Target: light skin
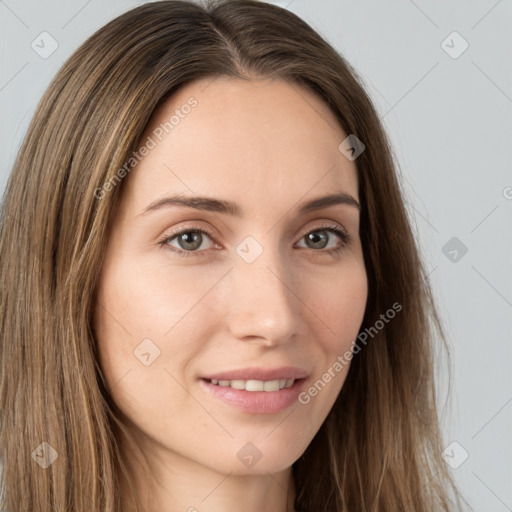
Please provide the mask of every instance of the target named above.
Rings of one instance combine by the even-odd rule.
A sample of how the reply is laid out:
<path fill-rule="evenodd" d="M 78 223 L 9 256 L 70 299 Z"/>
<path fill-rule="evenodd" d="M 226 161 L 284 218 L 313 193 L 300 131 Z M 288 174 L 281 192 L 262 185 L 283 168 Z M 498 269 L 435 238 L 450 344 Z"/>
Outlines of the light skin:
<path fill-rule="evenodd" d="M 189 83 L 155 112 L 141 141 L 193 96 L 199 103 L 144 157 L 125 179 L 121 204 L 114 221 L 99 282 L 94 324 L 102 368 L 114 401 L 130 420 L 130 430 L 152 469 L 148 482 L 131 444 L 121 444 L 141 500 L 153 512 L 185 511 L 194 512 L 276 512 L 293 511 L 294 489 L 290 467 L 304 452 L 331 409 L 347 375 L 348 364 L 306 405 L 295 401 L 292 406 L 271 414 L 248 413 L 205 392 L 200 383 L 201 376 L 241 368 L 295 366 L 308 372 L 302 388 L 307 391 L 353 344 L 362 322 L 367 298 L 367 280 L 359 231 L 359 209 L 348 203 L 335 204 L 302 214 L 299 207 L 312 199 L 342 192 L 359 201 L 356 166 L 337 149 L 346 136 L 328 107 L 309 91 L 280 80 L 238 80 L 220 78 Z M 188 196 L 206 196 L 238 203 L 242 217 L 179 206 L 164 207 L 141 214 L 153 201 L 178 193 Z M 262 457 L 250 468 L 236 455 L 250 441 Z M 261 247 L 262 253 L 250 264 L 236 248 L 250 236 L 249 254 Z M 329 227 L 340 226 L 351 238 L 346 242 Z M 194 239 L 189 230 L 209 230 Z M 188 229 L 188 237 L 177 237 L 175 232 Z M 152 341 L 137 352 L 137 348 L 145 338 Z"/>

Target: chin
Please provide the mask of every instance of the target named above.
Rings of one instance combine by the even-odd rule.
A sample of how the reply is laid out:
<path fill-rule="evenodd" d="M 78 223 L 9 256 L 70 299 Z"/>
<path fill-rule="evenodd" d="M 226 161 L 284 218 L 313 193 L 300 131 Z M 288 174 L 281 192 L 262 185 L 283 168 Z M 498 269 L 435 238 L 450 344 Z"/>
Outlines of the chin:
<path fill-rule="evenodd" d="M 254 439 L 246 441 L 232 440 L 220 448 L 220 453 L 209 453 L 206 461 L 197 461 L 223 474 L 252 475 L 282 472 L 291 467 L 294 462 L 303 454 L 309 443 L 304 440 L 300 443 L 296 442 L 291 435 L 286 439 L 281 436 L 274 438 L 268 435 L 268 431 L 260 437 L 260 441 Z"/>

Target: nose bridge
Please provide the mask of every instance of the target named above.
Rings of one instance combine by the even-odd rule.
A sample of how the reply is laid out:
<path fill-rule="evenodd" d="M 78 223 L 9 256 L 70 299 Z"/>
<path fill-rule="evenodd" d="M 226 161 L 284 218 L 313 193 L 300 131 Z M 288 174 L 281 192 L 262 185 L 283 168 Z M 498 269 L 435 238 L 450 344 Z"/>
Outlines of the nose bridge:
<path fill-rule="evenodd" d="M 269 240 L 264 246 L 251 237 L 247 238 L 237 246 L 233 272 L 230 273 L 229 314 L 230 330 L 235 337 L 242 338 L 248 336 L 261 337 L 266 339 L 268 343 L 277 343 L 285 340 L 295 332 L 299 315 L 299 301 L 295 294 L 299 295 L 294 289 L 294 275 L 291 267 L 286 265 L 278 246 L 271 246 Z"/>

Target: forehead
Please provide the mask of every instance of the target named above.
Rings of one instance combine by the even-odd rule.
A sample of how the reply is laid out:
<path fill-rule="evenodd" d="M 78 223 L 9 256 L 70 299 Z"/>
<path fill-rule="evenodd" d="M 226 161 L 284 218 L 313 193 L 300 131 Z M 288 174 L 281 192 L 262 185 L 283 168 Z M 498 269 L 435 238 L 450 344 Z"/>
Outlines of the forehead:
<path fill-rule="evenodd" d="M 236 196 L 238 200 L 278 197 L 299 199 L 311 190 L 312 194 L 343 189 L 357 198 L 357 179 L 356 166 L 339 151 L 338 146 L 346 136 L 328 106 L 313 93 L 295 84 L 279 80 L 242 81 L 222 77 L 194 82 L 181 89 L 155 111 L 141 139 L 141 144 L 154 146 L 141 160 L 129 177 L 130 198 L 142 209 L 144 202 L 172 192 L 203 195 Z"/>

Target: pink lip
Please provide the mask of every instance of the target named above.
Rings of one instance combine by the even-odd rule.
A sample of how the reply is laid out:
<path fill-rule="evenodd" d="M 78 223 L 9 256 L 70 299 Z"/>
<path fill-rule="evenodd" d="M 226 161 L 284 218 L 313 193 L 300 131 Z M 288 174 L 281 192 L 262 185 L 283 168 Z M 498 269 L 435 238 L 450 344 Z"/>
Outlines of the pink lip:
<path fill-rule="evenodd" d="M 308 372 L 298 368 L 289 366 L 272 369 L 258 367 L 241 369 L 229 371 L 203 376 L 204 379 L 211 380 L 255 380 L 268 381 L 282 379 L 301 379 L 308 376 Z"/>
<path fill-rule="evenodd" d="M 289 407 L 298 401 L 298 397 L 304 385 L 305 379 L 296 380 L 291 387 L 272 392 L 258 391 L 254 392 L 234 389 L 230 387 L 224 387 L 212 384 L 208 379 L 200 379 L 200 384 L 205 391 L 226 403 L 245 412 L 256 414 L 270 414 L 279 412 Z M 257 380 L 276 380 L 266 378 Z M 235 379 L 225 379 L 228 380 L 237 380 Z M 251 380 L 249 379 L 240 379 L 243 380 Z"/>

